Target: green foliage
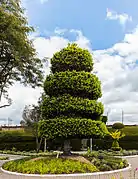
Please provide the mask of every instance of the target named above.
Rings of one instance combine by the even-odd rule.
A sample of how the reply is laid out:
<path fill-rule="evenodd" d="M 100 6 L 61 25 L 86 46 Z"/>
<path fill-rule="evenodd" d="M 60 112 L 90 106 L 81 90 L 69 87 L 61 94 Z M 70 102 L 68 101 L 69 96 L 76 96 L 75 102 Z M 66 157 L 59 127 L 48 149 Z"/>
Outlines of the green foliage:
<path fill-rule="evenodd" d="M 24 150 L 28 151 L 30 150 L 34 150 L 35 148 L 35 139 L 30 133 L 26 132 L 25 132 L 22 130 L 9 131 L 11 130 L 7 131 L 0 131 L 0 150 L 13 150 L 11 149 L 16 148 L 16 150 L 22 151 Z"/>
<path fill-rule="evenodd" d="M 0 156 L 0 160 L 8 160 L 9 158 L 10 157 L 4 156 Z"/>
<path fill-rule="evenodd" d="M 111 149 L 115 151 L 120 151 L 121 149 L 120 145 L 119 147 L 119 142 L 117 140 L 113 140 L 112 146 Z"/>
<path fill-rule="evenodd" d="M 109 133 L 111 137 L 115 140 L 118 140 L 124 137 L 125 135 L 125 134 L 118 130 L 114 131 L 116 132 L 111 132 Z"/>
<path fill-rule="evenodd" d="M 31 106 L 30 104 L 29 106 L 25 106 L 24 110 L 23 111 L 23 115 L 22 113 L 23 120 L 21 121 L 25 128 L 29 128 L 32 132 L 33 135 L 36 139 L 36 151 L 38 152 L 40 148 L 42 142 L 42 138 L 41 138 L 39 143 L 39 139 L 38 126 L 38 121 L 39 123 L 41 116 L 41 112 L 39 104 L 38 106 L 33 105 Z"/>
<path fill-rule="evenodd" d="M 108 120 L 108 117 L 106 116 L 101 116 L 102 120 L 102 122 L 104 122 L 106 124 Z"/>
<path fill-rule="evenodd" d="M 100 117 L 103 112 L 103 106 L 101 102 L 98 102 L 94 100 L 85 99 L 78 97 L 72 97 L 71 95 L 67 94 L 68 95 L 64 95 L 57 97 L 45 97 L 43 100 L 43 104 L 41 108 L 42 114 L 43 119 L 53 118 L 62 115 L 71 117 L 72 116 L 82 117 L 91 119 L 96 120 L 100 120 Z"/>
<path fill-rule="evenodd" d="M 120 131 L 116 130 L 115 132 L 111 132 L 110 134 L 113 139 L 112 148 L 111 149 L 116 151 L 121 150 L 121 147 L 119 147 L 119 142 L 118 144 L 119 139 L 123 138 L 125 135 L 125 134 Z"/>
<path fill-rule="evenodd" d="M 89 160 L 90 160 L 92 164 L 96 166 L 100 171 L 108 171 L 112 170 L 121 169 L 128 166 L 128 162 L 126 160 L 112 156 L 115 154 L 112 155 L 111 153 L 102 151 L 92 151 L 94 152 L 89 152 L 86 154 L 84 154 L 84 158 L 85 157 Z"/>
<path fill-rule="evenodd" d="M 119 146 L 119 144 L 117 140 L 114 140 L 112 144 L 113 149 L 114 148 L 118 148 Z"/>
<path fill-rule="evenodd" d="M 73 70 L 73 71 L 58 72 L 53 75 L 54 74 L 49 74 L 51 75 L 47 76 L 44 84 L 44 89 L 46 94 L 50 96 L 58 96 L 67 93 L 73 95 L 71 96 L 75 96 L 87 98 L 91 99 L 96 100 L 102 96 L 101 91 L 101 84 L 97 77 L 93 74 L 83 71 L 78 72 Z"/>
<path fill-rule="evenodd" d="M 44 86 L 45 93 L 42 98 L 41 108 L 43 121 L 40 122 L 40 135 L 48 139 L 63 138 L 71 138 L 97 136 L 95 135 L 102 137 L 108 134 L 108 131 L 105 125 L 101 120 L 101 116 L 103 113 L 103 106 L 101 102 L 96 101 L 101 95 L 101 84 L 97 77 L 89 72 L 92 70 L 93 64 L 91 54 L 86 50 L 80 48 L 75 44 L 69 44 L 68 46 L 55 54 L 51 60 L 52 67 L 51 68 L 52 74 L 47 77 L 45 81 Z"/>
<path fill-rule="evenodd" d="M 74 70 L 79 71 L 88 71 L 88 72 L 92 71 L 93 67 L 93 60 L 91 55 L 88 50 L 79 48 L 76 44 L 68 44 L 68 46 L 60 51 L 54 54 L 53 58 L 51 59 L 51 63 L 52 65 L 51 70 L 53 73 L 63 71 L 70 70 L 70 71 Z"/>
<path fill-rule="evenodd" d="M 39 125 L 39 129 L 40 135 L 42 135 L 46 137 L 48 139 L 52 139 L 61 137 L 66 138 L 75 136 L 82 137 L 87 136 L 91 137 L 92 135 L 99 136 L 103 137 L 108 134 L 108 131 L 104 123 L 103 123 L 99 121 L 94 121 L 90 119 L 80 118 L 68 118 L 62 117 L 64 118 L 55 118 L 50 120 L 46 120 L 40 121 Z"/>
<path fill-rule="evenodd" d="M 125 126 L 122 130 L 122 132 L 126 134 L 126 136 L 132 136 L 133 137 L 138 136 L 138 126 Z"/>
<path fill-rule="evenodd" d="M 98 170 L 93 164 L 89 164 L 83 163 L 69 159 L 57 158 L 46 157 L 44 158 L 36 158 L 36 160 L 32 158 L 25 159 L 13 161 L 7 162 L 7 163 L 3 165 L 3 169 L 15 172 L 14 171 L 22 173 L 33 174 L 63 174 L 80 173 L 93 172 L 97 172 Z"/>
<path fill-rule="evenodd" d="M 22 142 L 26 142 L 34 140 L 34 138 L 31 134 L 30 136 L 30 133 L 27 133 L 21 130 L 16 130 L 18 131 L 14 130 L 16 131 L 0 131 L 0 145 L 3 141 L 3 143 L 9 142 L 13 143 L 18 141 L 19 143 L 19 141 Z"/>
<path fill-rule="evenodd" d="M 19 151 L 5 150 L 0 150 L 0 154 L 10 154 L 15 155 L 28 156 L 35 157 L 33 156 L 38 157 L 53 156 L 55 156 L 56 158 L 57 154 L 56 152 L 44 152 L 40 151 L 39 153 L 35 153 L 37 152 L 33 150 L 31 151 Z"/>
<path fill-rule="evenodd" d="M 32 87 L 39 86 L 41 85 L 42 79 L 42 67 L 41 60 L 36 57 L 36 52 L 33 46 L 32 41 L 28 39 L 28 35 L 33 31 L 33 27 L 29 27 L 27 20 L 24 15 L 24 12 L 20 5 L 20 1 L 18 0 L 14 1 L 12 0 L 9 0 L 5 1 L 1 1 L 0 4 L 0 59 L 0 102 L 1 100 L 2 94 L 5 98 L 9 99 L 7 96 L 9 86 L 13 85 L 15 83 L 14 82 L 18 81 L 26 85 L 31 85 Z M 0 108 L 8 106 L 8 105 L 9 104 L 0 106 Z"/>
<path fill-rule="evenodd" d="M 112 126 L 113 129 L 123 129 L 124 128 L 124 124 L 117 122 L 119 123 L 114 123 Z"/>

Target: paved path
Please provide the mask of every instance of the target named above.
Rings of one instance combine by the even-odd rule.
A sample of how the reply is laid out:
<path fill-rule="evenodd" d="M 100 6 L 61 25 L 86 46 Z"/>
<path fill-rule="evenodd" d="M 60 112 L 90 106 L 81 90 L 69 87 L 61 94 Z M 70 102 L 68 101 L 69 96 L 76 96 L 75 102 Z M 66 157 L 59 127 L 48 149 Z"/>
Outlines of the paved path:
<path fill-rule="evenodd" d="M 120 177 L 121 174 L 124 177 L 122 178 L 121 179 L 133 179 L 135 178 L 133 178 L 133 172 L 138 166 L 138 156 L 136 157 L 131 157 L 127 158 L 127 159 L 132 166 L 132 171 L 123 172 L 122 174 L 118 173 L 114 174 L 113 176 L 113 174 L 98 176 L 100 175 L 96 176 L 78 177 L 62 177 L 62 179 L 120 179 Z M 59 177 L 49 177 L 51 178 L 43 177 L 32 177 L 18 176 L 6 174 L 1 171 L 0 174 L 0 179 L 36 179 L 34 178 L 39 179 L 59 179 Z M 5 155 L 5 156 L 9 156 L 11 160 L 12 159 L 18 159 L 22 157 L 22 156 L 9 155 Z M 0 161 L 0 165 L 1 167 L 3 163 L 4 163 L 4 161 Z M 135 179 L 136 179 L 138 179 L 138 172 L 136 173 L 136 177 Z M 111 177 L 115 176 L 115 178 L 113 178 Z M 131 174 L 131 178 L 130 178 L 130 174 Z M 2 155 L 1 153 L 0 155 Z"/>

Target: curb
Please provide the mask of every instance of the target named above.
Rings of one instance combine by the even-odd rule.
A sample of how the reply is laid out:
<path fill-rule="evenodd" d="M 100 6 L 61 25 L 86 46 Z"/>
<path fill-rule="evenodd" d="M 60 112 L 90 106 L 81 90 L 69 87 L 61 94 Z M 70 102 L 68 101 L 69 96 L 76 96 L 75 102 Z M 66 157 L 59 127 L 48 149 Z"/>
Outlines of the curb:
<path fill-rule="evenodd" d="M 12 172 L 5 170 L 1 167 L 1 171 L 4 173 L 12 175 L 20 176 L 24 176 L 37 177 L 50 177 L 48 178 L 53 177 L 73 177 L 71 176 L 75 177 L 88 176 L 93 176 L 102 175 L 115 173 L 120 172 L 118 173 L 126 171 L 131 169 L 131 165 L 129 162 L 129 166 L 125 168 L 111 171 L 99 172 L 89 173 L 73 174 L 56 174 L 58 175 L 54 174 L 46 174 L 42 175 L 36 174 L 26 174 L 14 172 Z"/>
<path fill-rule="evenodd" d="M 138 157 L 138 155 L 129 155 L 127 156 L 122 156 L 120 157 L 127 158 L 131 158 Z"/>

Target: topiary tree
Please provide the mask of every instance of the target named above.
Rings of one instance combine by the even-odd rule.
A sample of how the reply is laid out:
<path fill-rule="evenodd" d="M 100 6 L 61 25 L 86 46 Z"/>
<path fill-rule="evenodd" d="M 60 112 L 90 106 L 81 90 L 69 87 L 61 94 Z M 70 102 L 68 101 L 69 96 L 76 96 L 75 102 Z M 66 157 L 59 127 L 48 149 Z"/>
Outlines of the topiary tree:
<path fill-rule="evenodd" d="M 97 101 L 102 95 L 101 90 L 101 84 L 96 76 L 90 72 L 93 70 L 93 60 L 91 55 L 88 50 L 79 48 L 76 44 L 70 44 L 65 48 L 60 51 L 54 54 L 51 60 L 51 74 L 45 78 L 44 87 L 45 94 L 42 99 L 42 103 L 41 107 L 43 120 L 40 122 L 39 127 L 40 135 L 42 135 L 49 139 L 61 138 L 68 139 L 76 137 L 82 138 L 83 137 L 88 137 L 97 136 L 104 137 L 108 132 L 105 124 L 102 120 L 101 114 L 103 114 L 104 108 L 102 103 Z M 69 152 L 68 140 L 65 140 L 64 144 L 64 152 L 67 153 Z"/>
<path fill-rule="evenodd" d="M 116 132 L 111 132 L 110 135 L 113 139 L 113 141 L 111 149 L 117 151 L 121 150 L 121 147 L 119 145 L 119 139 L 123 138 L 124 136 L 125 138 L 125 134 L 118 130 L 114 131 Z"/>

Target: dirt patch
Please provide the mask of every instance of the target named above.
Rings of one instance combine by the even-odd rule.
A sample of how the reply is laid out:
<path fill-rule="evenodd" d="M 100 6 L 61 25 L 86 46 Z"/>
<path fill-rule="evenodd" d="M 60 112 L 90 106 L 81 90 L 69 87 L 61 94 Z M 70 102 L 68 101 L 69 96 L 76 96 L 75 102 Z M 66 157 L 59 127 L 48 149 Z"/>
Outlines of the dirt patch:
<path fill-rule="evenodd" d="M 82 163 L 91 164 L 91 162 L 82 156 L 73 155 L 69 156 L 65 156 L 61 155 L 62 156 L 58 156 L 60 157 L 58 158 L 69 159 L 82 162 Z M 37 161 L 45 158 L 47 157 L 39 157 L 35 158 L 29 160 L 31 161 Z M 56 158 L 55 156 L 54 158 Z"/>
<path fill-rule="evenodd" d="M 91 162 L 82 156 L 70 155 L 72 156 L 60 156 L 60 158 L 69 159 L 79 161 L 83 163 L 91 164 Z"/>
<path fill-rule="evenodd" d="M 44 157 L 39 157 L 35 158 L 29 160 L 31 161 L 36 161 L 46 158 Z"/>

